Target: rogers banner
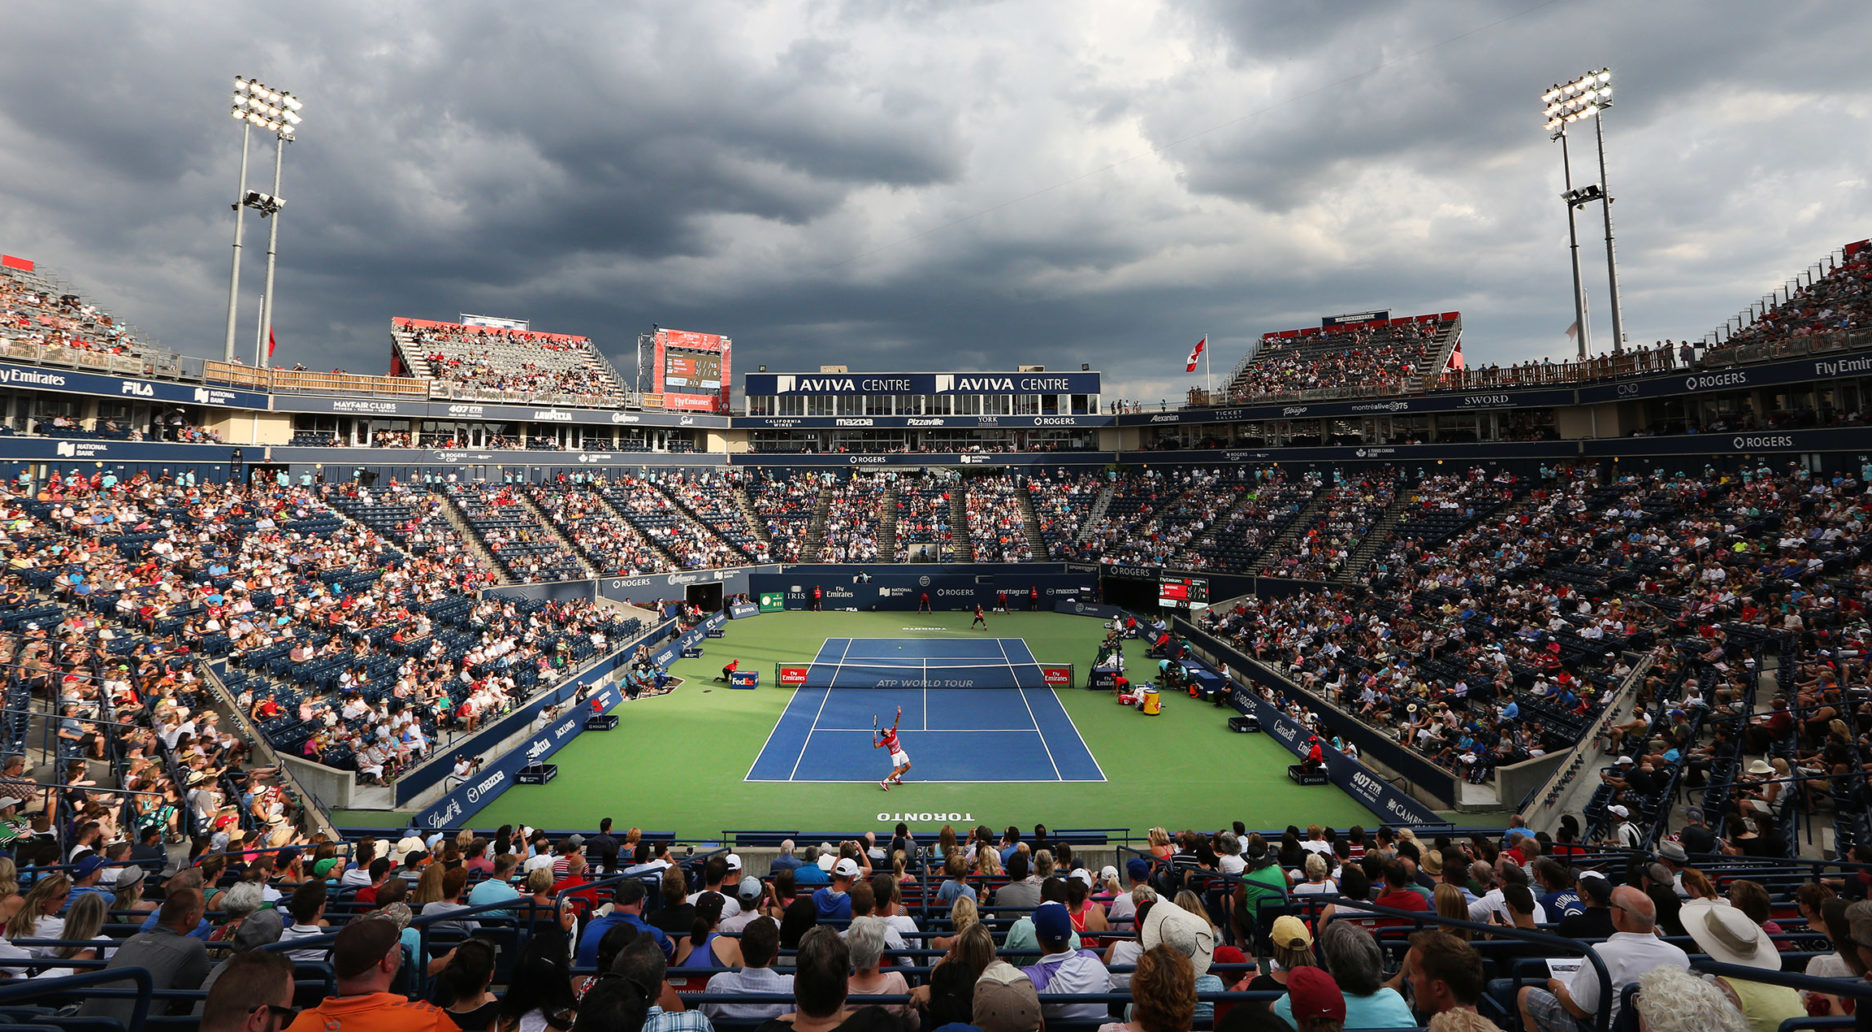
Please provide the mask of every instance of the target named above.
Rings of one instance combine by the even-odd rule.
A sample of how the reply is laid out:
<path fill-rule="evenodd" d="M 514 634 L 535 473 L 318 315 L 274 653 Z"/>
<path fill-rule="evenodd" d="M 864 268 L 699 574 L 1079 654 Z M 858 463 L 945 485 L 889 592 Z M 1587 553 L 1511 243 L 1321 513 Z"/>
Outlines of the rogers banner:
<path fill-rule="evenodd" d="M 732 339 L 719 335 L 658 327 L 654 334 L 654 390 L 663 395 L 665 408 L 690 411 L 728 412 L 730 386 Z"/>

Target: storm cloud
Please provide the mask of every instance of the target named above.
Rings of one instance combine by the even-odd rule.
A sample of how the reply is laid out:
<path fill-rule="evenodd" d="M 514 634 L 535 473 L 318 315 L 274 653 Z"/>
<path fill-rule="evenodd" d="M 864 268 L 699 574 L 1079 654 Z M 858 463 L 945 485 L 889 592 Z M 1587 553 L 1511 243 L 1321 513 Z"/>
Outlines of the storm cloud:
<path fill-rule="evenodd" d="M 1626 328 L 1632 342 L 1699 336 L 1817 259 L 1872 230 L 1872 91 L 1861 72 L 1872 9 L 1845 3 L 1398 2 L 1297 5 L 1266 2 L 726 2 L 670 4 L 300 3 L 273 8 L 176 0 L 153 4 L 24 1 L 10 5 L 0 63 L 0 249 L 51 265 L 166 347 L 205 357 L 221 353 L 240 130 L 225 110 L 236 73 L 304 97 L 307 122 L 286 156 L 275 323 L 282 362 L 382 372 L 391 317 L 484 312 L 591 337 L 628 371 L 637 335 L 655 323 L 732 335 L 741 369 L 1005 367 L 1103 368 L 1114 397 L 1173 398 L 1192 383 L 1180 363 L 1196 336 L 1209 335 L 1220 377 L 1256 336 L 1350 310 L 1463 311 L 1472 363 L 1566 354 L 1571 320 L 1559 149 L 1540 128 L 1537 95 L 1547 84 L 1608 64 L 1618 77 L 1606 128 Z M 1602 229 L 1593 211 L 1581 226 L 1597 342 L 1609 345 Z M 248 221 L 241 346 L 251 348 L 266 225 Z M 1575 136 L 1576 182 L 1598 181 L 1588 133 Z M 251 185 L 270 185 L 272 142 L 255 140 Z"/>

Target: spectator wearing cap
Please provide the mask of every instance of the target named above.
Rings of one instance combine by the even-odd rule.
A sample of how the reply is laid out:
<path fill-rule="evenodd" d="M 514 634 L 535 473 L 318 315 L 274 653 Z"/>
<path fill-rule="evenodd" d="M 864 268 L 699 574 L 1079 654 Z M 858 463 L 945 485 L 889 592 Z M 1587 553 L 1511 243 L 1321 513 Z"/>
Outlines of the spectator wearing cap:
<path fill-rule="evenodd" d="M 1276 1001 L 1271 1010 L 1291 1027 L 1304 1028 L 1294 1010 L 1297 991 L 1303 1005 L 1316 974 L 1328 974 L 1343 996 L 1343 1020 L 1346 1025 L 1360 1029 L 1416 1027 L 1417 1022 L 1408 1005 L 1397 991 L 1383 985 L 1382 952 L 1373 936 L 1362 927 L 1343 921 L 1328 925 L 1320 934 L 1320 946 L 1326 966 L 1326 972 L 1303 968 L 1289 973 L 1288 996 Z"/>
<path fill-rule="evenodd" d="M 1630 820 L 1630 810 L 1622 804 L 1614 804 L 1607 808 L 1608 812 L 1614 819 L 1613 825 L 1605 840 L 1605 845 L 1611 848 L 1631 850 L 1642 848 L 1644 833 Z"/>
<path fill-rule="evenodd" d="M 276 911 L 269 909 L 255 912 L 243 921 L 231 940 L 234 954 L 213 967 L 201 986 L 202 990 L 212 995 L 214 985 L 234 967 L 236 958 L 256 951 L 279 940 L 284 928 L 283 919 Z M 286 959 L 281 953 L 261 952 L 267 956 L 277 956 Z M 197 1013 L 202 1013 L 203 1009 L 198 1004 Z M 320 961 L 324 959 L 321 951 Z"/>
<path fill-rule="evenodd" d="M 856 861 L 849 857 L 842 857 L 835 862 L 831 872 L 831 884 L 814 891 L 812 898 L 818 919 L 821 923 L 850 921 L 852 914 L 849 890 L 861 871 Z"/>
<path fill-rule="evenodd" d="M 642 912 L 648 890 L 641 881 L 632 879 L 619 882 L 613 889 L 614 906 L 611 913 L 591 920 L 579 940 L 575 962 L 575 966 L 589 968 L 596 965 L 598 947 L 606 932 L 617 925 L 626 924 L 636 928 L 640 934 L 651 936 L 667 958 L 674 955 L 675 945 L 663 931 L 644 922 Z"/>
<path fill-rule="evenodd" d="M 1338 1032 L 1345 1027 L 1349 1012 L 1347 998 L 1331 976 L 1319 968 L 1302 968 L 1290 973 L 1288 995 L 1277 1001 L 1277 1005 L 1285 1005 L 1286 1013 L 1281 1015 L 1286 1024 L 1302 1032 Z"/>
<path fill-rule="evenodd" d="M 1719 901 L 1698 899 L 1685 904 L 1681 915 L 1684 928 L 1702 952 L 1717 962 L 1777 972 L 1781 970 L 1781 958 L 1768 933 L 1738 907 L 1721 905 Z M 1808 1016 L 1799 991 L 1749 979 L 1718 975 L 1713 979 L 1755 1032 L 1776 1032 L 1783 1020 Z"/>
<path fill-rule="evenodd" d="M 740 946 L 743 963 L 739 970 L 719 973 L 710 978 L 705 989 L 708 993 L 789 994 L 793 992 L 794 976 L 775 972 L 771 966 L 779 951 L 779 927 L 771 918 L 759 915 L 750 907 L 743 911 L 752 917 L 741 929 Z M 787 1007 L 781 1003 L 703 1004 L 701 1010 L 713 1019 L 727 1018 L 742 1021 L 775 1018 L 786 1012 Z"/>
<path fill-rule="evenodd" d="M 1582 913 L 1563 917 L 1555 930 L 1563 937 L 1593 941 L 1606 939 L 1615 932 L 1610 905 L 1612 885 L 1603 873 L 1595 870 L 1587 870 L 1580 873 L 1576 886 L 1583 909 Z"/>
<path fill-rule="evenodd" d="M 572 855 L 581 851 L 584 845 L 584 840 L 581 835 L 573 834 L 560 842 L 552 857 L 551 864 L 555 879 L 561 879 L 566 876 Z"/>
<path fill-rule="evenodd" d="M 1004 961 L 997 960 L 987 965 L 976 979 L 971 994 L 972 1024 L 986 1032 L 1037 1032 L 1043 1026 L 1040 997 L 1031 979 L 1019 969 Z"/>
<path fill-rule="evenodd" d="M 156 926 L 151 930 L 133 935 L 111 956 L 106 966 L 110 970 L 136 967 L 148 970 L 153 988 L 158 992 L 173 989 L 194 990 L 200 987 L 210 970 L 205 944 L 190 934 L 203 920 L 205 905 L 200 889 L 186 888 L 171 892 L 156 916 Z M 135 999 L 124 997 L 91 997 L 80 1007 L 78 1016 L 112 1018 L 128 1029 L 133 1015 Z M 169 1013 L 178 1013 L 172 1001 Z M 187 1013 L 185 1003 L 179 1013 Z"/>
<path fill-rule="evenodd" d="M 104 898 L 107 909 L 115 904 L 116 894 L 100 884 L 105 874 L 109 871 L 108 862 L 101 855 L 93 854 L 78 861 L 73 871 L 70 892 L 64 910 L 68 910 L 76 900 L 85 895 L 98 895 Z M 115 872 L 112 876 L 111 885 L 115 885 Z"/>
<path fill-rule="evenodd" d="M 1038 961 L 1022 969 L 1032 982 L 1043 1003 L 1047 996 L 1106 992 L 1110 983 L 1110 973 L 1094 952 L 1078 948 L 1070 916 L 1063 902 L 1041 903 L 1032 916 L 1034 934 L 1042 954 Z M 1103 1003 L 1061 1003 L 1044 1006 L 1044 1019 L 1064 1021 L 1103 1018 L 1107 1012 Z"/>
<path fill-rule="evenodd" d="M 317 1006 L 301 1012 L 287 1032 L 325 1032 L 330 1029 L 396 1029 L 411 1032 L 454 1032 L 457 1028 L 452 1018 L 440 1007 L 390 992 L 403 962 L 403 950 L 399 948 L 399 932 L 394 922 L 378 916 L 349 921 L 339 932 L 332 948 L 331 961 L 336 980 L 337 994 L 322 999 Z"/>
<path fill-rule="evenodd" d="M 1689 894 L 1683 883 L 1683 873 L 1688 865 L 1687 851 L 1679 842 L 1666 840 L 1659 844 L 1655 854 L 1656 860 L 1671 872 L 1673 892 L 1681 898 L 1688 898 Z"/>
<path fill-rule="evenodd" d="M 1688 969 L 1688 957 L 1681 948 L 1663 941 L 1655 935 L 1656 915 L 1651 900 L 1635 887 L 1621 886 L 1611 892 L 1612 918 L 1616 931 L 1603 942 L 1590 947 L 1601 961 L 1611 982 L 1611 1020 L 1617 1021 L 1620 992 L 1648 972 L 1664 965 Z M 1545 988 L 1530 986 L 1520 989 L 1517 1000 L 1525 1032 L 1585 1032 L 1595 1026 L 1600 1001 L 1601 984 L 1598 969 L 1588 962 L 1580 966 L 1569 982 L 1550 977 Z"/>
<path fill-rule="evenodd" d="M 1150 874 L 1150 862 L 1140 857 L 1132 857 L 1125 863 L 1125 874 L 1128 890 L 1114 897 L 1107 909 L 1107 922 L 1114 926 L 1131 922 L 1138 908 L 1135 896 L 1137 889 L 1148 885 Z"/>
<path fill-rule="evenodd" d="M 1011 925 L 1003 940 L 1002 956 L 1018 966 L 1030 962 L 1041 953 L 1034 914 L 1028 914 L 1019 918 Z M 1041 904 L 1058 903 L 1062 909 L 1067 911 L 1069 923 L 1071 916 L 1070 909 L 1066 907 L 1067 896 L 1064 881 L 1058 878 L 1048 878 L 1041 886 Z M 1076 950 L 1082 945 L 1075 929 L 1070 938 L 1070 948 Z"/>
<path fill-rule="evenodd" d="M 1654 862 L 1644 866 L 1640 873 L 1639 886 L 1652 902 L 1656 915 L 1656 922 L 1663 935 L 1675 937 L 1685 933 L 1677 918 L 1683 901 L 1675 892 L 1671 872 L 1661 863 Z"/>

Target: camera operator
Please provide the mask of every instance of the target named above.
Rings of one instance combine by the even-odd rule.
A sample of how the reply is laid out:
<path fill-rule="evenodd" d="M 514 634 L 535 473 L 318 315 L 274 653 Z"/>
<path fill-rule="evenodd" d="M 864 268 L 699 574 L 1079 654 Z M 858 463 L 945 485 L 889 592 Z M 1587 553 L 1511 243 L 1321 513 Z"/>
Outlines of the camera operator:
<path fill-rule="evenodd" d="M 451 790 L 465 784 L 484 763 L 485 757 L 469 757 L 464 754 L 457 754 L 454 766 L 446 781 L 447 788 Z"/>

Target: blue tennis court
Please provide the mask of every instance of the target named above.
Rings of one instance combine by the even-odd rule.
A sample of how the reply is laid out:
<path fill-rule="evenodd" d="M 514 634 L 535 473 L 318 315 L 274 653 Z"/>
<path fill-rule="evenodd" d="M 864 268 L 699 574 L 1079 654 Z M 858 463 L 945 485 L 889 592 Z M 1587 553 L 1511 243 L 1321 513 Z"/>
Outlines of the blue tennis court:
<path fill-rule="evenodd" d="M 890 771 L 887 753 L 873 747 L 873 720 L 887 727 L 901 705 L 900 739 L 913 764 L 904 785 L 920 782 L 1103 782 L 1102 772 L 1053 690 L 1044 686 L 1026 644 L 1019 639 L 829 639 L 813 663 L 830 667 L 823 681 L 798 688 L 747 775 L 749 781 L 876 782 Z M 927 686 L 951 680 L 963 682 L 961 687 Z"/>
<path fill-rule="evenodd" d="M 808 667 L 806 686 L 837 688 L 1037 688 L 1047 686 L 1042 669 L 1022 638 L 964 639 L 831 638 L 826 641 Z"/>

